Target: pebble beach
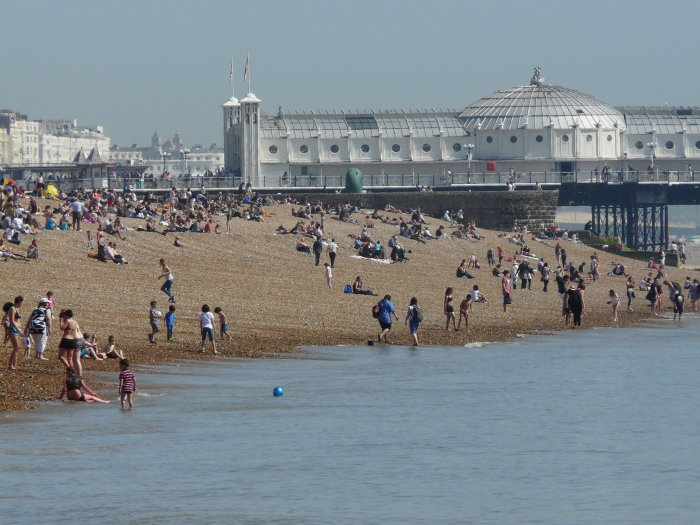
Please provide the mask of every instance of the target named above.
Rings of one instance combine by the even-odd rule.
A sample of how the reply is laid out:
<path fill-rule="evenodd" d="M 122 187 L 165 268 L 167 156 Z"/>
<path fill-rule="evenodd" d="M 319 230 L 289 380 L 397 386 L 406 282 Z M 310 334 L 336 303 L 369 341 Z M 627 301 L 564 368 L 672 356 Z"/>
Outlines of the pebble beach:
<path fill-rule="evenodd" d="M 327 287 L 323 263 L 329 260 L 325 251 L 317 268 L 313 256 L 294 250 L 300 235 L 275 233 L 281 224 L 290 230 L 298 220 L 291 212 L 293 205 L 279 204 L 264 208 L 270 215 L 264 223 L 233 218 L 231 234 L 182 233 L 183 248 L 173 246 L 174 235 L 131 231 L 134 227 L 145 225 L 143 220 L 123 218 L 122 223 L 129 228 L 125 242 L 108 235 L 130 265 L 119 265 L 88 258 L 86 230 L 96 231 L 96 225 L 83 223 L 83 231 L 42 231 L 36 235 L 41 261 L 0 261 L 5 302 L 23 295 L 22 324 L 49 289 L 54 293 L 58 309 L 71 308 L 84 333 L 96 334 L 101 347 L 111 334 L 138 374 L 139 366 L 183 360 L 292 357 L 309 345 L 361 345 L 377 338 L 379 327 L 370 310 L 384 294 L 391 294 L 399 318 L 388 337 L 393 345 L 407 345 L 413 342 L 404 321 L 410 298 L 416 296 L 425 315 L 419 334 L 422 351 L 429 352 L 431 345 L 463 346 L 483 342 L 508 341 L 522 334 L 540 333 L 565 329 L 554 275 L 546 294 L 536 273 L 530 290 L 515 289 L 508 313 L 501 311 L 501 279 L 492 276 L 486 261 L 486 251 L 500 244 L 509 256 L 518 248 L 497 232 L 479 229 L 483 239 L 475 242 L 454 238 L 422 242 L 401 238 L 410 260 L 404 263 L 383 264 L 371 260 L 355 259 L 352 235 L 359 235 L 363 227 L 326 216 L 327 232 L 340 246 L 333 271 L 333 288 Z M 625 327 L 651 320 L 643 292 L 638 292 L 631 313 L 626 310 L 625 277 L 606 276 L 614 262 L 622 262 L 638 282 L 648 274 L 646 263 L 599 251 L 601 277 L 598 283 L 586 282 L 586 311 L 580 337 L 591 327 Z M 4 364 L 0 373 L 0 411 L 14 411 L 34 407 L 40 402 L 56 399 L 62 387 L 63 368 L 57 359 L 60 331 L 56 322 L 45 353 L 47 361 L 19 358 L 19 371 L 7 371 L 5 366 L 11 350 L 9 343 L 3 349 Z M 160 291 L 158 259 L 164 258 L 174 274 L 177 323 L 172 343 L 166 340 L 164 327 L 154 346 L 148 343 L 150 301 L 157 300 L 159 311 L 168 311 L 167 296 Z M 198 318 L 202 304 L 223 308 L 229 319 L 231 342 L 218 341 L 219 356 L 198 353 L 200 342 Z M 447 287 L 453 287 L 456 306 L 476 283 L 492 304 L 475 304 L 468 331 L 446 331 L 442 300 Z M 117 360 L 98 361 L 83 359 L 84 376 L 92 388 L 108 399 L 115 400 L 118 371 Z M 571 263 L 588 262 L 594 249 L 562 240 Z M 455 272 L 461 261 L 473 254 L 477 256 L 482 268 L 473 272 L 475 279 L 457 278 Z M 370 236 L 385 245 L 391 236 L 398 234 L 398 227 L 376 221 Z M 344 286 L 352 283 L 358 275 L 379 297 L 343 293 Z M 556 268 L 554 248 L 528 241 L 531 251 Z M 621 298 L 618 323 L 614 323 L 608 293 L 612 287 Z M 667 267 L 667 279 L 683 283 L 690 270 Z M 22 254 L 34 236 L 21 235 L 22 246 L 11 248 Z M 446 221 L 426 217 L 433 232 Z M 115 380 L 110 382 L 92 372 L 112 372 Z M 225 232 L 226 217 L 220 216 L 217 221 Z M 393 218 L 400 214 L 381 212 Z M 663 311 L 670 312 L 667 299 Z M 354 214 L 361 223 L 364 215 Z"/>

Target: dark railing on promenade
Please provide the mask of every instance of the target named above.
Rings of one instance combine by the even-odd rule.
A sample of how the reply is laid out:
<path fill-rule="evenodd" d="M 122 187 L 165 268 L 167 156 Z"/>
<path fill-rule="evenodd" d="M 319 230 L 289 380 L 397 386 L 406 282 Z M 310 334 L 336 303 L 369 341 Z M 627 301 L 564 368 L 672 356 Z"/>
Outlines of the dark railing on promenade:
<path fill-rule="evenodd" d="M 696 177 L 693 171 L 637 171 L 613 172 L 607 175 L 590 171 L 579 171 L 567 173 L 555 172 L 479 172 L 455 173 L 450 176 L 442 174 L 403 174 L 363 175 L 363 184 L 365 188 L 380 187 L 408 187 L 425 186 L 438 187 L 472 185 L 506 185 L 507 183 L 553 185 L 572 183 L 612 184 L 653 182 L 660 183 L 696 183 Z M 79 188 L 88 189 L 110 189 L 121 190 L 125 185 L 136 190 L 182 188 L 200 189 L 237 188 L 243 179 L 237 176 L 217 177 L 177 177 L 165 179 L 160 177 L 140 179 L 119 176 L 107 178 L 77 179 L 69 178 L 47 179 L 46 183 L 55 185 L 60 191 L 69 192 Z M 307 175 L 305 176 L 265 176 L 261 188 L 341 188 L 345 186 L 345 175 Z M 18 181 L 21 187 L 32 190 L 36 179 Z"/>

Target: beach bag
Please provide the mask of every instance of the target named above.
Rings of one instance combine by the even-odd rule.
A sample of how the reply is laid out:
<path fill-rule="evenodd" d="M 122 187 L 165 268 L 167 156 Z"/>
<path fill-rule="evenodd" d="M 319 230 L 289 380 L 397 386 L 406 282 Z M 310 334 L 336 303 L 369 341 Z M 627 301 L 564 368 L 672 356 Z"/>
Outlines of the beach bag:
<path fill-rule="evenodd" d="M 350 284 L 346 284 L 344 288 L 344 293 L 352 293 L 352 286 Z"/>
<path fill-rule="evenodd" d="M 647 294 L 646 296 L 646 300 L 648 301 L 652 301 L 656 299 L 656 295 L 650 290 Z"/>
<path fill-rule="evenodd" d="M 379 302 L 372 307 L 372 314 L 375 319 L 379 317 L 380 309 Z"/>
<path fill-rule="evenodd" d="M 96 253 L 98 252 L 89 252 L 87 255 L 88 258 L 91 258 L 96 259 L 98 254 Z"/>
<path fill-rule="evenodd" d="M 413 306 L 413 320 L 419 323 L 423 321 L 423 313 L 421 309 L 417 306 Z"/>

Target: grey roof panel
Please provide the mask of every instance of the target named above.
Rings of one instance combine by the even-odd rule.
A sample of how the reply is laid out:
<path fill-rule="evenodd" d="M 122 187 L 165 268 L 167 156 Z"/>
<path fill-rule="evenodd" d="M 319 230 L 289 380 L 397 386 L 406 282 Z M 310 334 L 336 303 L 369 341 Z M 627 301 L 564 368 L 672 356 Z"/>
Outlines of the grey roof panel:
<path fill-rule="evenodd" d="M 460 119 L 467 129 L 472 129 L 479 123 L 484 130 L 497 129 L 502 121 L 504 129 L 517 129 L 525 127 L 536 128 L 551 126 L 556 129 L 567 129 L 576 125 L 583 128 L 594 128 L 598 124 L 605 128 L 614 127 L 615 123 L 624 124 L 624 116 L 621 111 L 590 96 L 568 88 L 541 83 L 525 86 L 521 86 L 498 92 L 486 97 L 467 107 L 460 115 Z"/>

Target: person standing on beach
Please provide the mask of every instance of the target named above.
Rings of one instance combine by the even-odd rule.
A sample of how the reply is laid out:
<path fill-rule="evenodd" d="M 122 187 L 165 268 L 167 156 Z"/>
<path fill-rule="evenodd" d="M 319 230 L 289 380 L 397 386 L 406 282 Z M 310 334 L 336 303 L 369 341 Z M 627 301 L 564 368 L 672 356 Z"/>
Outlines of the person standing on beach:
<path fill-rule="evenodd" d="M 453 298 L 453 287 L 448 287 L 445 293 L 443 306 L 444 310 L 444 314 L 446 317 L 446 325 L 445 330 L 449 330 L 449 324 L 452 320 L 454 330 L 458 331 L 456 324 L 456 318 L 454 313 Z"/>
<path fill-rule="evenodd" d="M 176 319 L 176 315 L 175 313 L 176 309 L 175 305 L 169 305 L 169 311 L 165 315 L 165 319 L 167 334 L 167 340 L 172 341 L 174 340 L 173 336 L 173 332 L 175 324 Z"/>
<path fill-rule="evenodd" d="M 412 297 L 410 303 L 405 321 L 405 324 L 409 325 L 411 335 L 414 341 L 413 346 L 418 346 L 419 344 L 417 333 L 419 328 L 422 321 L 422 312 L 417 304 L 417 297 Z"/>
<path fill-rule="evenodd" d="M 516 259 L 514 259 L 512 264 L 511 267 L 509 274 L 512 278 L 512 286 L 517 289 L 518 276 L 519 270 L 519 266 Z"/>
<path fill-rule="evenodd" d="M 585 310 L 584 296 L 585 284 L 580 282 L 578 289 L 570 290 L 571 295 L 569 297 L 569 307 L 573 316 L 573 326 L 581 327 L 581 317 Z"/>
<path fill-rule="evenodd" d="M 158 344 L 155 340 L 155 335 L 160 331 L 158 323 L 158 320 L 160 316 L 160 312 L 156 310 L 157 301 L 150 301 L 149 320 L 152 330 L 150 334 L 148 334 L 148 339 L 151 344 Z"/>
<path fill-rule="evenodd" d="M 212 344 L 214 355 L 218 354 L 216 348 L 216 344 L 214 336 L 214 316 L 210 311 L 209 305 L 205 304 L 202 307 L 202 312 L 199 317 L 200 328 L 202 339 L 202 346 L 199 352 L 201 353 L 205 353 L 205 347 L 207 336 Z"/>
<path fill-rule="evenodd" d="M 502 261 L 505 255 L 505 253 L 503 249 L 499 244 L 497 247 L 498 261 L 498 265 L 502 264 Z"/>
<path fill-rule="evenodd" d="M 128 402 L 130 410 L 134 408 L 132 397 L 132 395 L 136 390 L 136 381 L 133 373 L 129 368 L 130 364 L 128 359 L 125 358 L 120 360 L 119 365 L 121 371 L 119 375 L 119 391 L 121 403 L 121 408 L 125 409 L 125 400 Z"/>
<path fill-rule="evenodd" d="M 487 256 L 487 263 L 490 268 L 494 266 L 495 264 L 494 251 L 492 248 L 488 248 L 486 256 Z"/>
<path fill-rule="evenodd" d="M 468 322 L 470 312 L 473 311 L 473 303 L 471 294 L 467 294 L 465 299 L 460 303 L 460 314 L 459 321 L 457 326 L 457 330 L 460 330 L 462 318 L 465 320 L 465 330 L 468 334 L 469 330 Z"/>
<path fill-rule="evenodd" d="M 328 245 L 327 251 L 329 256 L 330 262 L 330 268 L 334 268 L 334 264 L 338 247 L 337 242 L 336 244 L 335 239 L 332 239 L 330 243 Z"/>
<path fill-rule="evenodd" d="M 169 301 L 175 304 L 176 300 L 171 290 L 174 280 L 174 278 L 170 269 L 166 264 L 164 259 L 161 258 L 159 262 L 161 267 L 161 273 L 158 278 L 158 280 L 165 277 L 165 281 L 162 286 L 161 289 L 165 294 L 169 296 Z"/>
<path fill-rule="evenodd" d="M 3 309 L 5 313 L 3 319 L 3 325 L 6 331 L 6 335 L 5 342 L 9 336 L 12 347 L 12 351 L 9 359 L 8 370 L 14 371 L 18 369 L 17 362 L 21 333 L 17 322 L 21 317 L 19 314 L 19 308 L 22 306 L 23 300 L 22 296 L 18 296 L 13 303 L 5 303 Z"/>
<path fill-rule="evenodd" d="M 329 263 L 324 263 L 328 288 L 331 289 L 332 287 L 332 269 Z"/>
<path fill-rule="evenodd" d="M 314 254 L 315 258 L 315 266 L 319 266 L 320 261 L 320 257 L 322 253 L 323 248 L 323 244 L 320 236 L 317 236 L 316 239 L 313 244 L 312 250 Z"/>
<path fill-rule="evenodd" d="M 505 270 L 503 275 L 502 282 L 503 306 L 503 312 L 507 314 L 507 306 L 512 303 L 511 292 L 512 294 L 512 289 L 509 277 L 510 273 L 508 270 Z"/>
<path fill-rule="evenodd" d="M 72 227 L 74 231 L 80 231 L 83 215 L 85 209 L 83 203 L 79 199 L 75 199 L 70 206 L 72 214 Z"/>
<path fill-rule="evenodd" d="M 620 301 L 619 302 L 619 297 L 617 293 L 612 288 L 609 292 L 610 301 L 608 303 L 612 305 L 614 320 L 613 318 L 614 322 L 618 322 L 618 317 L 617 313 Z"/>
<path fill-rule="evenodd" d="M 51 329 L 51 315 L 48 306 L 49 303 L 47 298 L 42 298 L 39 302 L 38 307 L 33 310 L 25 326 L 24 333 L 25 337 L 31 337 L 33 341 L 35 349 L 35 358 L 39 360 L 47 360 L 43 355 Z"/>
<path fill-rule="evenodd" d="M 382 331 L 378 336 L 378 341 L 381 342 L 383 337 L 385 343 L 389 343 L 386 336 L 391 329 L 392 323 L 391 315 L 398 320 L 394 306 L 391 301 L 391 295 L 387 294 L 378 304 L 379 309 L 379 313 L 377 318 Z"/>
<path fill-rule="evenodd" d="M 229 326 L 228 320 L 226 315 L 221 307 L 215 307 L 214 313 L 218 315 L 219 319 L 220 327 L 220 336 L 221 340 L 225 339 L 230 341 L 232 338 L 228 332 Z"/>
<path fill-rule="evenodd" d="M 541 280 L 543 283 L 543 292 L 547 292 L 548 290 L 547 289 L 549 282 L 551 270 L 550 269 L 548 263 L 544 263 L 542 268 L 541 271 Z"/>
<path fill-rule="evenodd" d="M 634 292 L 635 288 L 635 282 L 634 278 L 631 274 L 628 278 L 626 285 L 626 290 L 628 302 L 628 311 L 632 312 L 631 304 L 632 300 L 635 296 Z"/>

